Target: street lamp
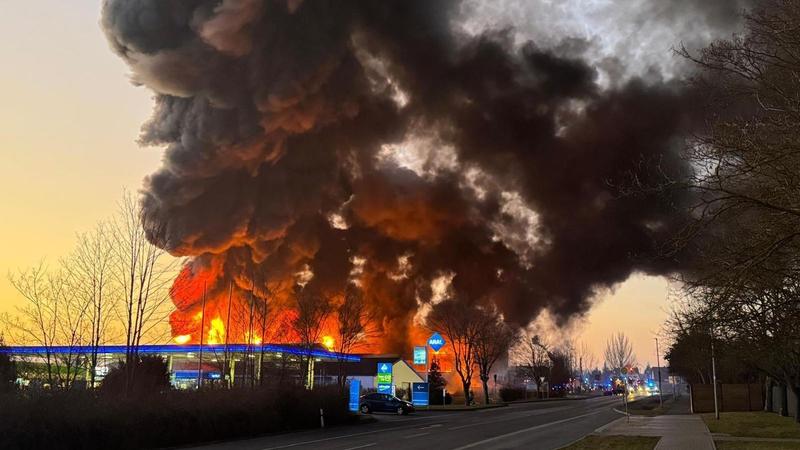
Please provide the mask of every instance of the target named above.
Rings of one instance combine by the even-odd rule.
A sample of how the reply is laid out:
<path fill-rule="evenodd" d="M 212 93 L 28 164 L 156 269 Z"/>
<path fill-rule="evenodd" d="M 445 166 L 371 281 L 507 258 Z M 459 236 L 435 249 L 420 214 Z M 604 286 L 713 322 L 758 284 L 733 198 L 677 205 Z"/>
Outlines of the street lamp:
<path fill-rule="evenodd" d="M 716 366 L 715 360 L 714 341 L 713 325 L 712 324 L 711 333 L 711 351 L 712 373 L 713 391 L 714 399 L 715 417 L 718 421 L 720 418 L 718 403 L 717 389 Z"/>
<path fill-rule="evenodd" d="M 660 361 L 658 341 L 657 336 L 655 339 L 656 347 L 656 351 L 658 374 L 658 381 L 659 395 L 660 407 L 664 408 L 663 407 L 662 386 L 662 381 Z"/>

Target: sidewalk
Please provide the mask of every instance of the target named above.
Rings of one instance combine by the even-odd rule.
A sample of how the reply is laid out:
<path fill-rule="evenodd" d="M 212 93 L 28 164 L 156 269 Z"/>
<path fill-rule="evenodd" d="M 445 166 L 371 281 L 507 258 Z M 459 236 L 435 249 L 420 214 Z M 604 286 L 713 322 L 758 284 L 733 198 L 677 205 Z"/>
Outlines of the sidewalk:
<path fill-rule="evenodd" d="M 689 415 L 664 415 L 652 417 L 638 416 L 623 417 L 599 429 L 595 434 L 602 435 L 648 436 L 656 436 L 661 438 L 657 445 L 655 450 L 714 450 L 715 446 L 711 435 L 701 417 Z"/>

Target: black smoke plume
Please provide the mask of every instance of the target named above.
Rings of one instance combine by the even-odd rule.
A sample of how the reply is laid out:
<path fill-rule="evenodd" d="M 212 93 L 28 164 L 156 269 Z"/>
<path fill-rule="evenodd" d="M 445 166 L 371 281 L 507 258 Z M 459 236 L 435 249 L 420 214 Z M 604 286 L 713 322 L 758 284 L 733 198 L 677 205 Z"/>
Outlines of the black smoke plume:
<path fill-rule="evenodd" d="M 311 272 L 311 283 L 323 291 L 341 291 L 349 280 L 357 279 L 371 304 L 383 317 L 386 349 L 398 349 L 405 342 L 415 314 L 437 298 L 436 284 L 449 279 L 449 294 L 463 301 L 493 301 L 510 321 L 525 324 L 546 309 L 562 321 L 586 311 L 596 291 L 623 281 L 635 271 L 661 275 L 677 269 L 678 262 L 650 258 L 657 242 L 676 229 L 683 197 L 620 195 L 616 188 L 633 177 L 652 177 L 689 170 L 678 156 L 683 134 L 692 129 L 691 96 L 678 81 L 631 78 L 604 85 L 598 81 L 598 70 L 581 55 L 591 43 L 573 38 L 548 48 L 514 42 L 511 30 L 489 30 L 473 36 L 453 25 L 463 11 L 456 1 L 105 0 L 101 22 L 114 51 L 130 65 L 134 80 L 155 92 L 154 116 L 143 128 L 141 142 L 166 147 L 162 167 L 145 179 L 141 197 L 150 239 L 176 255 L 190 256 L 190 272 L 209 274 L 211 295 L 225 293 L 231 281 L 239 292 L 265 295 L 272 287 Z M 709 2 L 683 0 L 681 13 L 714 14 Z M 176 303 L 180 311 L 195 308 L 198 298 Z M 729 8 L 718 8 L 724 15 L 704 21 L 731 20 Z"/>

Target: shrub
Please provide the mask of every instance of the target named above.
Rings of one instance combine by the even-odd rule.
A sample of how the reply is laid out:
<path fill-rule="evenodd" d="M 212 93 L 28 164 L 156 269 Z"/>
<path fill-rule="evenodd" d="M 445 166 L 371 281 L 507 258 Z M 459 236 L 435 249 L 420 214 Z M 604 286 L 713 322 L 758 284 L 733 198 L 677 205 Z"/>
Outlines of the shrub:
<path fill-rule="evenodd" d="M 6 392 L 14 389 L 17 376 L 16 366 L 15 362 L 11 359 L 11 355 L 7 353 L 0 353 L 0 392 Z M 5 347 L 4 341 L 2 335 L 0 335 L 0 349 Z"/>
<path fill-rule="evenodd" d="M 410 401 L 411 401 L 411 398 L 410 391 L 405 389 L 400 388 L 396 388 L 395 391 L 395 396 L 403 400 Z"/>
<path fill-rule="evenodd" d="M 308 391 L 302 388 L 286 387 L 278 389 L 243 389 L 196 391 L 169 391 L 144 397 L 113 397 L 90 391 L 49 392 L 34 398 L 27 398 L 22 395 L 7 395 L 0 399 L 0 449 L 125 449 L 167 447 L 252 436 L 266 433 L 319 427 L 319 408 L 324 409 L 326 426 L 347 423 L 355 419 L 348 413 L 346 399 L 340 395 L 337 388 Z"/>
<path fill-rule="evenodd" d="M 503 386 L 505 387 L 501 387 L 499 392 L 502 400 L 507 402 L 509 401 L 524 400 L 526 397 L 526 391 L 524 388 L 508 386 Z"/>
<path fill-rule="evenodd" d="M 170 377 L 167 363 L 162 357 L 156 356 L 142 356 L 136 364 L 134 380 L 127 393 L 135 395 L 143 395 L 161 392 L 170 389 Z M 104 394 L 119 395 L 125 393 L 126 383 L 126 364 L 121 362 L 111 369 L 105 377 L 101 385 L 101 390 Z"/>

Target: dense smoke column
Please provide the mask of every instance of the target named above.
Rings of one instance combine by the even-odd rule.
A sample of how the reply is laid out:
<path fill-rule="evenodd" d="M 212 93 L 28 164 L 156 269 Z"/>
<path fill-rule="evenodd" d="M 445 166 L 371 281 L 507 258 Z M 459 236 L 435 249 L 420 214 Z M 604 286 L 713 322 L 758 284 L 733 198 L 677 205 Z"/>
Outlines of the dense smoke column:
<path fill-rule="evenodd" d="M 596 290 L 625 280 L 634 271 L 661 274 L 676 270 L 676 262 L 652 260 L 654 243 L 680 223 L 674 211 L 686 199 L 645 196 L 619 196 L 616 188 L 632 178 L 684 173 L 688 170 L 677 156 L 682 134 L 693 126 L 686 93 L 672 81 L 626 79 L 601 87 L 596 67 L 587 64 L 580 40 L 549 48 L 515 44 L 507 30 L 467 36 L 453 25 L 462 10 L 456 1 L 262 1 L 106 0 L 101 21 L 113 50 L 130 65 L 134 80 L 156 93 L 153 117 L 143 128 L 141 142 L 166 147 L 163 166 L 144 181 L 142 199 L 149 238 L 175 255 L 192 257 L 175 287 L 174 332 L 196 315 L 200 297 L 197 286 L 202 279 L 214 310 L 221 314 L 231 284 L 238 303 L 270 297 L 278 309 L 299 277 L 331 295 L 342 292 L 346 283 L 357 279 L 371 305 L 382 315 L 386 349 L 403 350 L 416 312 L 441 297 L 436 288 L 444 279 L 447 292 L 462 301 L 494 301 L 510 320 L 524 324 L 546 309 L 563 320 L 586 311 Z"/>

